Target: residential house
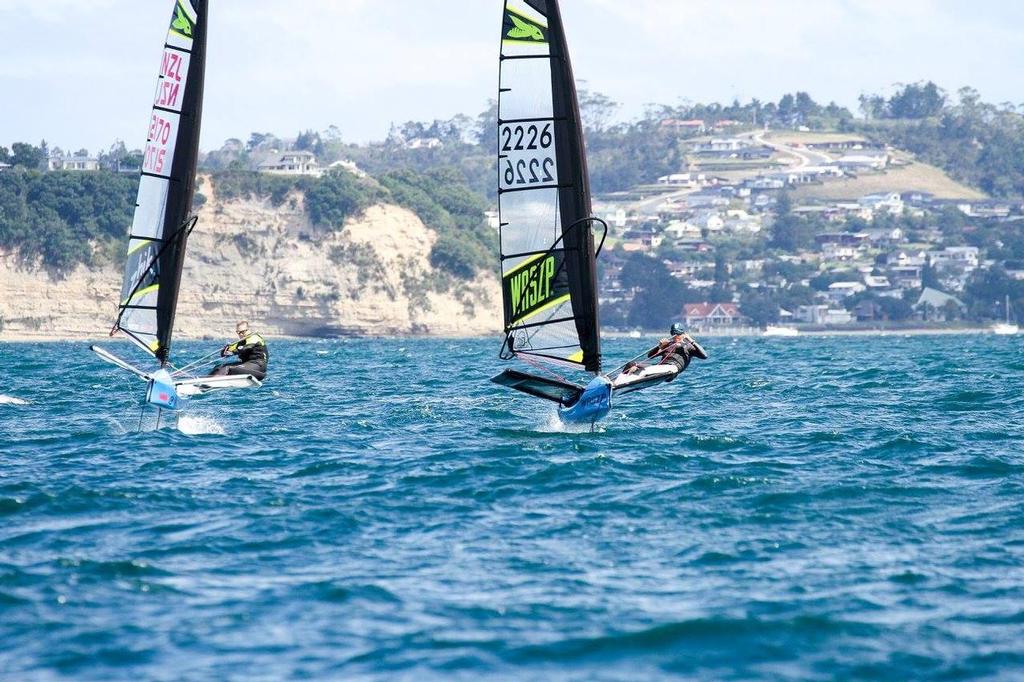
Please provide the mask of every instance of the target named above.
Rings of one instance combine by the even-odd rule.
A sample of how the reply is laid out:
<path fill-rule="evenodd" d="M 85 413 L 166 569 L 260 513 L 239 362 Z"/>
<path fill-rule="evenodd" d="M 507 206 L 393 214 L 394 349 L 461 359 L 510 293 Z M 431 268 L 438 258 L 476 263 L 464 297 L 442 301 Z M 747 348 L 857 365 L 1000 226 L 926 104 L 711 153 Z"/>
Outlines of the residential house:
<path fill-rule="evenodd" d="M 962 317 L 965 307 L 962 301 L 953 296 L 932 288 L 924 288 L 917 302 L 914 307 L 921 319 L 928 321 L 950 321 Z"/>
<path fill-rule="evenodd" d="M 698 262 L 688 261 L 663 261 L 668 269 L 670 275 L 678 279 L 687 280 L 692 280 L 699 271 L 707 267 L 707 264 Z"/>
<path fill-rule="evenodd" d="M 827 262 L 846 262 L 855 260 L 861 256 L 862 252 L 858 247 L 848 246 L 832 243 L 821 244 L 822 259 Z"/>
<path fill-rule="evenodd" d="M 847 154 L 839 158 L 836 163 L 845 172 L 852 172 L 876 170 L 884 170 L 889 164 L 889 158 L 888 153 L 884 150 L 873 151 L 863 150 L 856 153 Z"/>
<path fill-rule="evenodd" d="M 912 252 L 900 251 L 894 256 L 890 255 L 887 259 L 888 265 L 896 267 L 915 267 L 922 268 L 927 262 L 927 255 L 924 251 Z"/>
<path fill-rule="evenodd" d="M 56 155 L 49 157 L 47 166 L 49 171 L 71 171 L 88 172 L 97 171 L 101 168 L 98 159 L 81 154 L 71 155 L 70 154 L 63 156 Z"/>
<path fill-rule="evenodd" d="M 659 177 L 657 183 L 663 185 L 690 188 L 702 187 L 708 185 L 708 179 L 706 174 L 702 173 L 693 173 L 688 172 L 684 173 L 677 173 Z"/>
<path fill-rule="evenodd" d="M 848 217 L 856 217 L 869 222 L 873 220 L 874 216 L 874 209 L 870 207 L 865 207 L 858 203 L 844 202 L 837 202 L 835 205 L 836 210 L 843 216 Z"/>
<path fill-rule="evenodd" d="M 708 242 L 701 240 L 693 240 L 683 239 L 685 240 L 680 240 L 675 244 L 676 250 L 683 251 L 701 253 L 711 253 L 715 248 Z"/>
<path fill-rule="evenodd" d="M 702 230 L 700 226 L 690 221 L 676 220 L 671 222 L 665 227 L 664 231 L 665 237 L 677 240 L 688 239 L 700 239 L 702 236 Z"/>
<path fill-rule="evenodd" d="M 953 247 L 947 247 L 940 251 L 932 251 L 927 254 L 928 259 L 931 264 L 936 267 L 941 267 L 949 265 L 956 265 L 972 271 L 978 267 L 979 263 L 979 248 L 971 246 L 957 246 Z"/>
<path fill-rule="evenodd" d="M 867 274 L 864 277 L 864 283 L 867 288 L 871 290 L 885 290 L 890 289 L 892 285 L 886 277 Z"/>
<path fill-rule="evenodd" d="M 721 152 L 736 152 L 752 145 L 748 140 L 732 137 L 734 138 L 714 138 L 706 142 L 698 142 L 693 145 L 693 151 L 698 154 Z"/>
<path fill-rule="evenodd" d="M 443 146 L 443 142 L 438 138 L 430 138 L 419 137 L 406 141 L 405 146 L 406 148 L 411 150 L 426 149 L 435 149 Z"/>
<path fill-rule="evenodd" d="M 12 165 L 10 164 L 0 162 L 0 172 L 2 172 L 8 169 L 12 168 Z"/>
<path fill-rule="evenodd" d="M 731 209 L 726 211 L 725 220 L 725 227 L 729 232 L 738 233 L 746 233 L 755 234 L 761 231 L 762 227 L 762 216 L 758 215 L 753 215 L 742 209 Z"/>
<path fill-rule="evenodd" d="M 903 241 L 904 237 L 904 233 L 902 229 L 898 227 L 891 228 L 875 228 L 869 229 L 864 232 L 872 246 L 881 247 L 890 247 Z"/>
<path fill-rule="evenodd" d="M 320 176 L 322 172 L 314 154 L 308 151 L 290 151 L 274 155 L 258 165 L 258 171 L 262 173 L 284 175 L 297 175 Z"/>
<path fill-rule="evenodd" d="M 715 328 L 740 326 L 743 322 L 744 318 L 736 304 L 730 302 L 726 303 L 706 303 L 685 304 L 683 312 L 684 323 L 687 328 L 699 331 L 705 331 Z"/>
<path fill-rule="evenodd" d="M 927 206 L 931 204 L 936 196 L 932 193 L 920 191 L 909 191 L 901 194 L 901 199 L 907 204 L 914 206 Z"/>
<path fill-rule="evenodd" d="M 884 144 L 862 140 L 851 139 L 847 140 L 837 140 L 821 142 L 808 143 L 805 145 L 807 149 L 814 150 L 841 151 L 852 150 L 858 151 L 868 149 L 884 149 Z"/>
<path fill-rule="evenodd" d="M 856 259 L 863 255 L 868 241 L 866 235 L 861 233 L 856 234 L 846 233 L 825 233 L 815 237 L 823 257 L 826 261 L 847 261 Z"/>
<path fill-rule="evenodd" d="M 888 271 L 888 276 L 894 287 L 901 290 L 914 289 L 920 289 L 922 285 L 922 274 L 923 266 L 917 265 L 908 265 L 906 266 L 900 266 L 890 267 Z"/>
<path fill-rule="evenodd" d="M 904 203 L 899 193 L 893 192 L 888 193 L 868 195 L 860 198 L 858 202 L 862 207 L 872 209 L 873 213 L 886 212 L 893 215 L 899 215 L 903 213 L 904 207 Z"/>
<path fill-rule="evenodd" d="M 798 307 L 794 315 L 794 321 L 810 324 L 823 325 L 836 325 L 847 324 L 853 321 L 853 315 L 847 310 L 828 305 L 820 304 L 813 305 L 802 305 Z"/>
<path fill-rule="evenodd" d="M 770 176 L 760 176 L 755 178 L 746 180 L 743 185 L 752 190 L 776 190 L 786 188 L 786 180 L 782 178 Z"/>
<path fill-rule="evenodd" d="M 687 120 L 673 119 L 666 119 L 660 122 L 663 128 L 671 128 L 680 131 L 690 131 L 700 133 L 706 131 L 705 121 L 701 119 L 691 119 Z"/>
<path fill-rule="evenodd" d="M 718 206 L 729 206 L 730 199 L 721 195 L 717 190 L 703 190 L 687 195 L 686 200 L 688 207 L 692 209 L 707 208 Z"/>
<path fill-rule="evenodd" d="M 837 303 L 850 296 L 855 294 L 864 292 L 867 288 L 865 284 L 857 281 L 842 281 L 832 283 L 829 287 L 827 295 L 830 300 Z"/>
<path fill-rule="evenodd" d="M 1009 216 L 1011 212 L 1011 208 L 1009 204 L 998 202 L 986 202 L 981 201 L 977 202 L 957 204 L 957 207 L 961 212 L 970 217 L 985 218 L 1005 218 Z"/>
<path fill-rule="evenodd" d="M 692 222 L 701 228 L 713 232 L 717 232 L 723 230 L 725 226 L 725 221 L 718 211 L 701 211 L 693 218 Z"/>

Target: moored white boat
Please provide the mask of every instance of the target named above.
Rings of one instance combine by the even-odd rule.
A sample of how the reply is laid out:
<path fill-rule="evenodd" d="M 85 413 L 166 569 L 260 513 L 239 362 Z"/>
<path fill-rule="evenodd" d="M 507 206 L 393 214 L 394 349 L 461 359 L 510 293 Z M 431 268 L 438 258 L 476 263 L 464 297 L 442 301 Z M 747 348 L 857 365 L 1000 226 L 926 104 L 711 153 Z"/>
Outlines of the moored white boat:
<path fill-rule="evenodd" d="M 992 333 L 999 335 L 1016 335 L 1020 331 L 1018 325 L 1011 322 L 1010 313 L 1010 300 L 1008 294 L 1005 298 L 1005 311 L 1006 317 L 1005 322 L 1001 322 L 994 324 L 991 328 Z"/>
<path fill-rule="evenodd" d="M 764 336 L 775 337 L 794 337 L 799 335 L 799 331 L 793 327 L 773 325 L 768 325 L 765 329 L 763 333 Z"/>

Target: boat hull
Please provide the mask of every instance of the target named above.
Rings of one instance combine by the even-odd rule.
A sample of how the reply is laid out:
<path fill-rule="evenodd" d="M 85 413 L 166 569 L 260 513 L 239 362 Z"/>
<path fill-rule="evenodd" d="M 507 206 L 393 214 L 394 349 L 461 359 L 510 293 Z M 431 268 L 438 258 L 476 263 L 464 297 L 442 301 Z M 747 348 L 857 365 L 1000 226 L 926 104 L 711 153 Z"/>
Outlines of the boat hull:
<path fill-rule="evenodd" d="M 558 413 L 560 418 L 564 423 L 575 424 L 591 424 L 605 417 L 612 408 L 612 382 L 604 376 L 598 376 L 593 379 L 584 390 L 580 397 L 572 406 L 560 408 Z"/>
<path fill-rule="evenodd" d="M 152 374 L 147 384 L 146 403 L 164 409 L 175 411 L 183 410 L 188 404 L 188 398 L 180 395 L 176 389 L 175 382 L 168 371 L 161 369 Z"/>

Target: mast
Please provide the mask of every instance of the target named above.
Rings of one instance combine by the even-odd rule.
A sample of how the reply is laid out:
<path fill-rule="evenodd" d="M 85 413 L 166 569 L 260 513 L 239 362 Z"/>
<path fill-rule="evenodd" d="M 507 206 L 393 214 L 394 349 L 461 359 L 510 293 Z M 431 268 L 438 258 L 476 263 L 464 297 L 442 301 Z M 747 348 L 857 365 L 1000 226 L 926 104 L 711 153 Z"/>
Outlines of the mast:
<path fill-rule="evenodd" d="M 499 202 L 502 280 L 506 337 L 502 357 L 531 356 L 537 360 L 599 372 L 601 365 L 595 258 L 589 179 L 576 88 L 557 0 L 506 0 L 503 19 L 499 95 Z"/>
<path fill-rule="evenodd" d="M 119 313 L 113 330 L 122 332 L 157 358 L 164 366 L 168 359 L 187 239 L 196 219 L 190 217 L 195 184 L 205 73 L 208 0 L 175 0 L 169 28 L 164 46 L 145 150 L 136 209 L 131 229 Z"/>
<path fill-rule="evenodd" d="M 590 222 L 580 223 L 592 216 L 591 196 L 583 129 L 579 108 L 577 91 L 559 7 L 557 0 L 548 0 L 549 22 L 552 35 L 552 88 L 555 120 L 564 119 L 562 124 L 563 134 L 556 133 L 560 177 L 570 179 L 570 183 L 559 188 L 563 242 L 567 250 L 575 254 L 566 260 L 577 331 L 583 353 L 582 362 L 588 371 L 599 372 L 601 363 L 594 241 Z"/>

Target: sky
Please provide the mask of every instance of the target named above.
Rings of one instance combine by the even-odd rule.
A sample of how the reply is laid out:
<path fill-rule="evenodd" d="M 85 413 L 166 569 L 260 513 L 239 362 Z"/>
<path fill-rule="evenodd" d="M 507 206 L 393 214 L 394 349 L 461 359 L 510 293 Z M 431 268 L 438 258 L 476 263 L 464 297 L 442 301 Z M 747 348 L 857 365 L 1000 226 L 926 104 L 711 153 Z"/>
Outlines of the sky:
<path fill-rule="evenodd" d="M 1019 85 L 1024 63 L 1024 2 L 1005 0 L 561 0 L 563 15 L 577 78 L 621 104 L 620 118 L 637 117 L 648 103 L 678 104 L 684 101 L 778 100 L 787 91 L 806 90 L 819 102 L 837 101 L 855 111 L 860 93 L 891 93 L 897 84 L 932 80 L 951 93 L 970 84 L 988 101 L 1024 103 Z M 216 149 L 229 137 L 246 139 L 253 130 L 291 138 L 301 130 L 337 126 L 347 142 L 384 139 L 391 123 L 478 114 L 496 94 L 501 0 L 290 0 L 212 0 L 202 149 Z M 131 148 L 142 148 L 161 50 L 173 2 L 165 0 L 0 0 L 0 146 L 23 140 L 97 152 L 120 138 Z"/>

